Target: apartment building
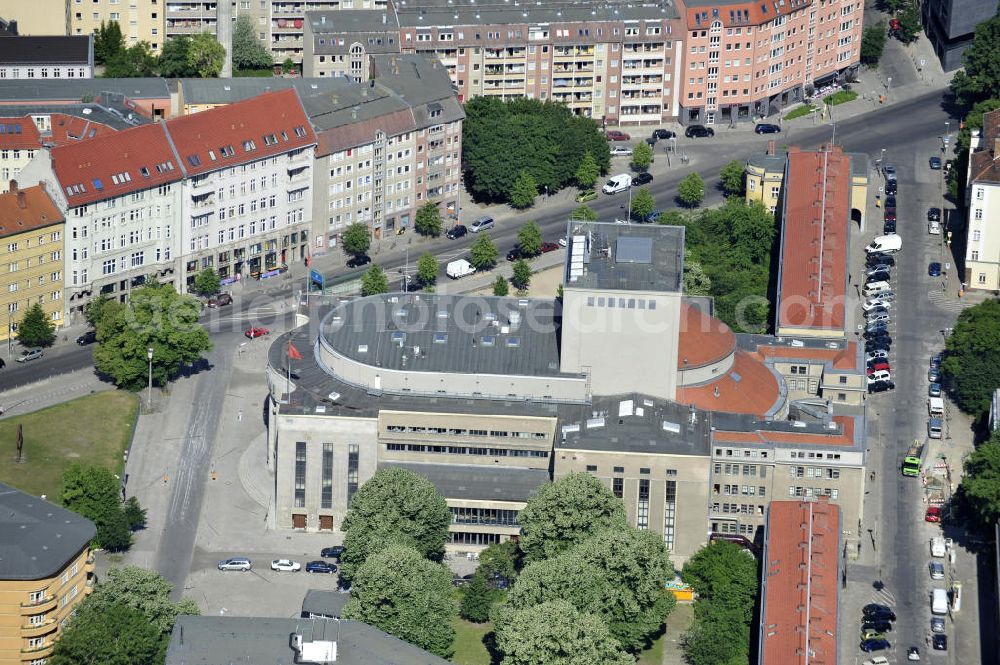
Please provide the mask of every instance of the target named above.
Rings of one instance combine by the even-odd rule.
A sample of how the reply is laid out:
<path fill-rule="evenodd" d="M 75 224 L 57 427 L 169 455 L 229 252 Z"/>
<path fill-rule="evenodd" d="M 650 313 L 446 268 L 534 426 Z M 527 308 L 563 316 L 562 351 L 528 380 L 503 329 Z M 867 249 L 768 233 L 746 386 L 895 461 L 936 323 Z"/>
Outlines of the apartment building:
<path fill-rule="evenodd" d="M 972 136 L 967 180 L 966 205 L 968 212 L 964 283 L 965 288 L 1000 292 L 1000 232 L 989 223 L 1000 218 L 1000 109 L 983 115 L 983 127 Z"/>
<path fill-rule="evenodd" d="M 173 0 L 169 3 L 164 0 L 129 0 L 125 3 L 121 0 L 65 0 L 69 23 L 69 35 L 92 35 L 104 23 L 117 22 L 119 25 L 127 47 L 132 46 L 141 41 L 148 42 L 155 53 L 160 51 L 165 40 L 164 31 L 164 8 L 173 4 Z"/>
<path fill-rule="evenodd" d="M 862 0 L 776 0 L 759 3 L 746 1 L 686 0 L 683 4 L 686 29 L 684 66 L 679 85 L 680 122 L 684 123 L 725 124 L 747 121 L 776 113 L 786 106 L 803 100 L 815 86 L 851 75 L 859 67 L 863 11 Z"/>
<path fill-rule="evenodd" d="M 340 77 L 341 86 L 334 94 L 315 94 L 303 98 L 303 104 L 318 135 L 314 191 L 314 251 L 325 251 L 336 244 L 339 232 L 354 221 L 368 224 L 375 239 L 412 227 L 417 209 L 428 201 L 437 203 L 443 214 L 456 213 L 461 205 L 461 142 L 463 113 L 444 69 L 437 62 L 422 56 L 377 56 L 372 59 L 374 80 L 355 84 L 350 77 Z"/>
<path fill-rule="evenodd" d="M 67 0 L 33 0 L 29 2 L 22 0 L 0 0 L 0 16 L 11 25 L 16 27 L 17 34 L 26 35 L 65 35 L 72 34 L 69 30 L 69 18 L 67 10 Z"/>
<path fill-rule="evenodd" d="M 357 82 L 367 81 L 371 76 L 371 56 L 400 53 L 400 34 L 395 12 L 384 10 L 371 10 L 310 11 L 306 15 L 303 40 L 308 46 L 303 49 L 308 56 L 301 55 L 303 77 L 348 77 Z"/>
<path fill-rule="evenodd" d="M 93 77 L 94 60 L 93 47 L 93 36 L 88 34 L 84 36 L 6 36 L 0 39 L 0 79 L 35 79 L 43 84 L 47 79 L 76 78 L 87 79 Z"/>
<path fill-rule="evenodd" d="M 0 542 L 4 543 L 5 554 L 0 561 L 0 665 L 37 665 L 46 663 L 62 630 L 78 604 L 91 592 L 94 582 L 94 558 L 89 544 L 96 532 L 96 526 L 88 520 L 45 500 L 27 494 L 0 482 Z"/>
<path fill-rule="evenodd" d="M 16 336 L 20 321 L 31 306 L 39 303 L 57 329 L 64 324 L 63 310 L 64 218 L 43 185 L 21 189 L 16 181 L 10 180 L 8 193 L 0 194 L 0 248 L 3 252 L 2 261 L 8 265 L 0 274 L 0 298 L 8 311 L 7 324 L 0 335 L 0 339 L 8 340 Z"/>
<path fill-rule="evenodd" d="M 925 0 L 920 3 L 924 29 L 945 72 L 962 68 L 962 55 L 973 39 L 977 25 L 994 17 L 997 13 L 998 8 L 996 4 L 977 0 Z"/>
<path fill-rule="evenodd" d="M 191 286 L 198 271 L 213 267 L 224 280 L 265 276 L 306 257 L 311 229 L 314 133 L 293 89 L 261 94 L 249 100 L 170 120 L 165 124 L 185 176 L 180 187 L 181 197 L 180 252 L 177 256 L 179 272 L 186 286 Z"/>

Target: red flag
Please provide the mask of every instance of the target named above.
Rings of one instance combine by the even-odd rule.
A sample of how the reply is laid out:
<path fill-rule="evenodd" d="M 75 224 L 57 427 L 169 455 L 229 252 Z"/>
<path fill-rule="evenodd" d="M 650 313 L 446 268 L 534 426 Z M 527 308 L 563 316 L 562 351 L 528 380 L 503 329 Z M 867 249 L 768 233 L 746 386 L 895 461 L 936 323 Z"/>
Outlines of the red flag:
<path fill-rule="evenodd" d="M 294 345 L 289 341 L 288 348 L 288 357 L 291 359 L 300 360 L 304 358 Z"/>

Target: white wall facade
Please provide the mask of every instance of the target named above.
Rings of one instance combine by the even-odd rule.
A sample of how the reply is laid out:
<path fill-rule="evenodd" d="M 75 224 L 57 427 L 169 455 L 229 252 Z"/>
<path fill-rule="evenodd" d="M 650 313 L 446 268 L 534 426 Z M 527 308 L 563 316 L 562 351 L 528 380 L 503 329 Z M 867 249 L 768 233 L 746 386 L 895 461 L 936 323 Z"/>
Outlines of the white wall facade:
<path fill-rule="evenodd" d="M 90 65 L 67 64 L 63 65 L 0 65 L 0 80 L 7 79 L 27 79 L 43 81 L 47 79 L 71 79 L 75 78 L 86 79 L 93 78 L 93 69 Z"/>
<path fill-rule="evenodd" d="M 1000 218 L 1000 185 L 995 183 L 973 182 L 969 191 L 966 261 L 966 277 L 967 289 L 1000 290 L 1000 229 L 996 223 Z"/>

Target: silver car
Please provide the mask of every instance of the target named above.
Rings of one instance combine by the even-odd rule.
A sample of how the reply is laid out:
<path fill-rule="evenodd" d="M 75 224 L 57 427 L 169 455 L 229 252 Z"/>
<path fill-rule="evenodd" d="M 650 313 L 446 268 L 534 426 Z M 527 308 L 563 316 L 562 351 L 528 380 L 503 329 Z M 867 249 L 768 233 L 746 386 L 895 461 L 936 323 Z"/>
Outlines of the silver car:
<path fill-rule="evenodd" d="M 486 216 L 475 219 L 469 227 L 469 231 L 476 233 L 486 229 L 493 228 L 495 223 L 493 217 Z"/>
<path fill-rule="evenodd" d="M 940 580 L 944 579 L 944 567 L 942 563 L 938 562 L 929 562 L 929 570 L 931 579 L 936 580 Z"/>
<path fill-rule="evenodd" d="M 22 353 L 17 357 L 16 361 L 20 363 L 26 362 L 40 358 L 43 356 L 43 352 L 41 348 L 35 348 L 22 351 Z"/>
<path fill-rule="evenodd" d="M 232 570 L 244 572 L 250 571 L 252 568 L 252 563 L 248 558 L 242 557 L 235 557 L 218 562 L 218 569 L 221 571 L 228 571 Z"/>

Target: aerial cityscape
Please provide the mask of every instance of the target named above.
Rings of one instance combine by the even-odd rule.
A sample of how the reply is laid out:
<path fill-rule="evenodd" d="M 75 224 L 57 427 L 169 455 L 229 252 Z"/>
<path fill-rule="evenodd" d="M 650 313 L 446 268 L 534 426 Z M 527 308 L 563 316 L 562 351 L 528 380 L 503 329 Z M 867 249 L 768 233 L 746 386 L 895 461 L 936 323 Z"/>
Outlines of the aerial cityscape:
<path fill-rule="evenodd" d="M 894 665 L 905 662 L 1000 664 L 1000 6 L 989 0 L 0 0 L 0 252 L 0 295 L 8 311 L 0 359 L 0 665 Z"/>

